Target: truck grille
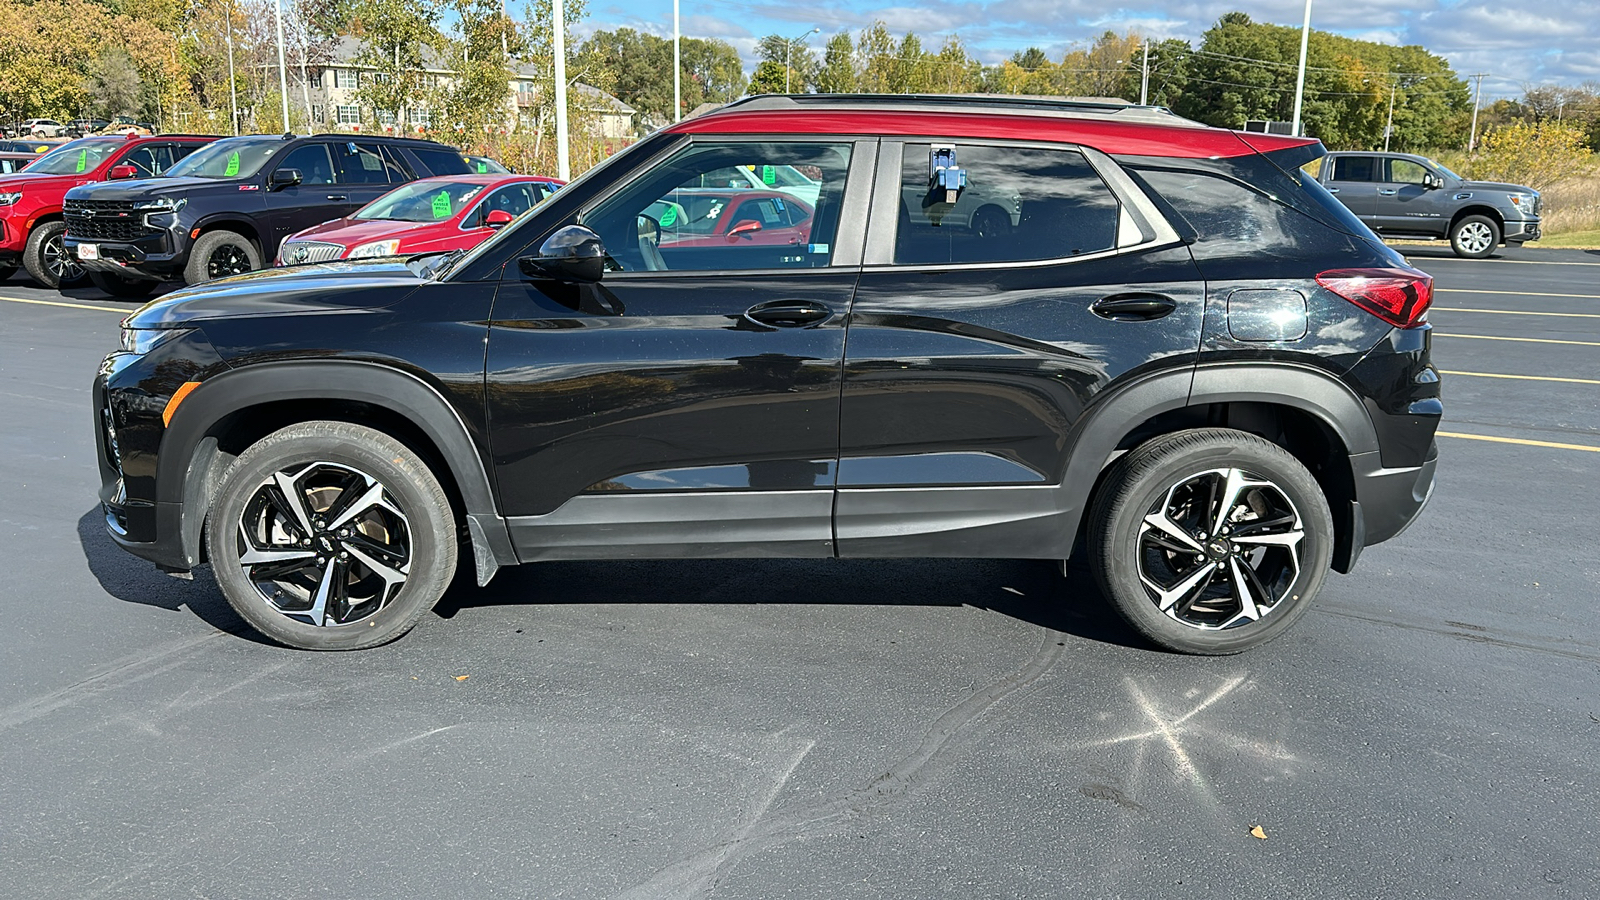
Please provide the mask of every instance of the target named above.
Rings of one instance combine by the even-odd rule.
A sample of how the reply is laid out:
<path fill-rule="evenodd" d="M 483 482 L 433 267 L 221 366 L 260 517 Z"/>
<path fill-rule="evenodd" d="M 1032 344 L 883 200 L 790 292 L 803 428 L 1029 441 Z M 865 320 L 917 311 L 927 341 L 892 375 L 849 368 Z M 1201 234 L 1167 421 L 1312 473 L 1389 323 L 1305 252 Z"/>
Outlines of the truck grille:
<path fill-rule="evenodd" d="M 292 265 L 318 263 L 340 258 L 346 248 L 342 245 L 334 243 L 311 241 L 294 241 L 284 243 L 280 250 L 280 259 L 284 265 Z"/>
<path fill-rule="evenodd" d="M 63 216 L 67 225 L 67 236 L 78 240 L 127 242 L 135 240 L 152 232 L 144 223 L 142 214 L 134 212 L 132 201 L 85 200 L 68 200 L 64 203 Z"/>

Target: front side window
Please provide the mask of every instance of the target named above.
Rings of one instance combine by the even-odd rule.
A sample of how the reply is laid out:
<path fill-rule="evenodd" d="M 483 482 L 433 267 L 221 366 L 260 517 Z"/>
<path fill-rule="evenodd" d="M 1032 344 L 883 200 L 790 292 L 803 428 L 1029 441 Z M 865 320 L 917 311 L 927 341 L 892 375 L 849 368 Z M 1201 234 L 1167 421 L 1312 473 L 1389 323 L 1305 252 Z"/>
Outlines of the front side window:
<path fill-rule="evenodd" d="M 584 224 L 600 235 L 616 267 L 624 271 L 712 271 L 775 268 L 816 268 L 830 265 L 851 150 L 849 143 L 697 142 L 648 171 L 584 216 Z M 814 174 L 811 198 L 767 183 L 761 173 L 784 166 Z"/>
<path fill-rule="evenodd" d="M 326 185 L 335 183 L 334 170 L 330 162 L 327 145 L 320 143 L 310 143 L 295 149 L 277 166 L 277 170 L 296 169 L 301 173 L 301 185 Z"/>
<path fill-rule="evenodd" d="M 1335 158 L 1332 181 L 1343 182 L 1371 182 L 1376 180 L 1376 161 L 1373 157 L 1357 156 L 1348 156 Z"/>
<path fill-rule="evenodd" d="M 1053 260 L 1116 247 L 1121 204 L 1080 152 L 1072 150 L 956 144 L 956 165 L 967 173 L 967 182 L 951 204 L 947 193 L 931 187 L 930 160 L 934 144 L 907 144 L 904 150 L 894 261 L 898 264 L 946 264 Z"/>
<path fill-rule="evenodd" d="M 1390 171 L 1389 182 L 1419 185 L 1424 184 L 1424 176 L 1429 174 L 1427 169 L 1420 164 L 1409 160 L 1397 159 L 1389 161 Z"/>
<path fill-rule="evenodd" d="M 158 176 L 164 168 L 162 160 L 158 159 L 156 146 L 146 145 L 134 149 L 119 160 L 118 165 L 134 167 L 138 178 Z"/>

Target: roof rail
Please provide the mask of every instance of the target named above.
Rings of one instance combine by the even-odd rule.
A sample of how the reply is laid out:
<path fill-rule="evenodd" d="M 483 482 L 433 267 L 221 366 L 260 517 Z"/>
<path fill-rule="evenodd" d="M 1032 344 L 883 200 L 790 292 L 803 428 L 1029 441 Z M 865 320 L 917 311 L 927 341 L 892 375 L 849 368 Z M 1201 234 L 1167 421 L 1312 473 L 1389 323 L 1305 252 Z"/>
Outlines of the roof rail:
<path fill-rule="evenodd" d="M 734 111 L 761 111 L 823 107 L 847 109 L 870 109 L 888 106 L 943 111 L 1011 113 L 1100 117 L 1109 117 L 1125 121 L 1141 121 L 1169 125 L 1208 127 L 1201 123 L 1178 116 L 1165 107 L 1134 104 L 1119 98 L 1094 97 L 1090 98 L 969 93 L 965 94 L 765 94 L 740 98 L 704 115 L 713 115 Z"/>

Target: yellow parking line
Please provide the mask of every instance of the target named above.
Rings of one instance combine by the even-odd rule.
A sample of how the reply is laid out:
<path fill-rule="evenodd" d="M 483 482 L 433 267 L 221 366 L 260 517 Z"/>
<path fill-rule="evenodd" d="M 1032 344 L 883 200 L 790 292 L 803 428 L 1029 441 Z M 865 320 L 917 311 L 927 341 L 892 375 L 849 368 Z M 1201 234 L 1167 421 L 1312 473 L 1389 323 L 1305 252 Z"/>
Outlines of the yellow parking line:
<path fill-rule="evenodd" d="M 1505 379 L 1586 384 L 1600 385 L 1600 380 L 1592 379 L 1546 376 L 1538 376 L 1476 372 L 1449 370 L 1439 370 L 1441 373 L 1451 375 Z"/>
<path fill-rule="evenodd" d="M 1430 310 L 1453 312 L 1498 314 L 1532 316 L 1563 317 L 1600 318 L 1600 314 L 1566 313 L 1535 311 L 1521 311 L 1486 309 L 1440 307 L 1434 306 Z"/>
<path fill-rule="evenodd" d="M 1437 435 L 1443 437 L 1473 440 L 1548 448 L 1600 452 L 1600 446 L 1551 442 L 1462 433 L 1439 431 Z"/>
<path fill-rule="evenodd" d="M 1577 299 L 1600 299 L 1600 295 L 1538 292 L 1530 291 L 1498 291 L 1492 290 L 1444 288 L 1435 287 L 1434 293 L 1453 293 L 1516 296 L 1572 298 Z"/>
<path fill-rule="evenodd" d="M 1434 337 L 1493 340 L 1498 341 L 1525 342 L 1551 344 L 1589 346 L 1595 346 L 1600 347 L 1600 342 L 1551 339 L 1525 338 L 1444 333 L 1435 331 Z"/>
<path fill-rule="evenodd" d="M 125 309 L 76 303 L 0 296 L 0 301 L 83 309 L 122 313 L 126 314 L 131 313 L 133 309 Z"/>

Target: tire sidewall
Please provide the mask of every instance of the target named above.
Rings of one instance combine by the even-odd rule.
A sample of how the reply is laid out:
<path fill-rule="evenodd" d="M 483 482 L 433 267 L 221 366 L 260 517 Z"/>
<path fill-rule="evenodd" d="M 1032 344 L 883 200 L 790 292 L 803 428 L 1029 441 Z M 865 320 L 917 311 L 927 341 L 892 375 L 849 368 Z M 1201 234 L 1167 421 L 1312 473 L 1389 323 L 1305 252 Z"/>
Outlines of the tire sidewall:
<path fill-rule="evenodd" d="M 57 278 L 46 268 L 43 258 L 43 249 L 45 244 L 51 237 L 64 234 L 67 227 L 64 221 L 55 220 L 38 225 L 29 236 L 24 248 L 23 265 L 30 277 L 44 287 L 57 289 L 77 286 L 88 280 L 88 272 L 80 266 L 80 274 L 72 278 Z"/>
<path fill-rule="evenodd" d="M 230 244 L 238 247 L 243 251 L 252 271 L 260 270 L 263 265 L 262 255 L 250 239 L 235 232 L 224 230 L 214 230 L 201 235 L 191 246 L 190 255 L 184 271 L 185 283 L 192 285 L 214 280 L 210 275 L 208 265 L 211 255 L 223 245 Z"/>
<path fill-rule="evenodd" d="M 1472 215 L 1461 220 L 1452 227 L 1450 238 L 1453 251 L 1460 257 L 1472 259 L 1480 259 L 1489 257 L 1499 245 L 1502 236 L 1501 231 L 1494 221 L 1486 216 L 1478 215 Z M 1472 252 L 1465 249 L 1460 240 L 1460 235 L 1463 228 L 1472 222 L 1483 222 L 1490 230 L 1492 239 L 1484 250 L 1480 252 Z"/>
<path fill-rule="evenodd" d="M 1106 486 L 1117 496 L 1095 520 L 1102 527 L 1091 534 L 1096 579 L 1116 610 L 1141 634 L 1163 647 L 1183 652 L 1212 655 L 1237 653 L 1266 642 L 1283 633 L 1306 612 L 1326 577 L 1332 557 L 1334 530 L 1323 490 L 1299 462 L 1281 448 L 1240 432 L 1236 441 L 1223 432 L 1190 432 L 1210 438 L 1203 445 L 1186 450 L 1172 441 L 1161 441 L 1147 452 L 1136 451 L 1123 459 Z M 1300 515 L 1305 536 L 1301 552 L 1301 570 L 1290 595 L 1259 621 L 1220 631 L 1207 631 L 1180 623 L 1159 610 L 1139 580 L 1137 541 L 1144 516 L 1174 485 L 1204 471 L 1221 468 L 1241 468 L 1270 481 L 1287 495 Z M 1138 467 L 1126 492 L 1116 489 Z M 1164 457 L 1147 469 L 1139 464 L 1157 455 Z"/>
<path fill-rule="evenodd" d="M 370 429 L 338 423 L 311 423 L 284 429 L 258 442 L 241 455 L 220 482 L 208 515 L 207 544 L 214 575 L 228 602 L 248 623 L 269 638 L 292 647 L 319 650 L 357 650 L 384 644 L 405 634 L 435 604 L 451 580 L 457 560 L 454 517 L 435 478 L 414 454 L 393 439 Z M 277 611 L 251 584 L 238 563 L 237 531 L 244 508 L 262 481 L 278 470 L 316 461 L 341 463 L 382 481 L 405 515 L 412 549 L 409 576 L 395 599 L 377 613 L 348 625 L 318 627 L 294 621 Z M 349 429 L 366 433 L 353 441 Z"/>

